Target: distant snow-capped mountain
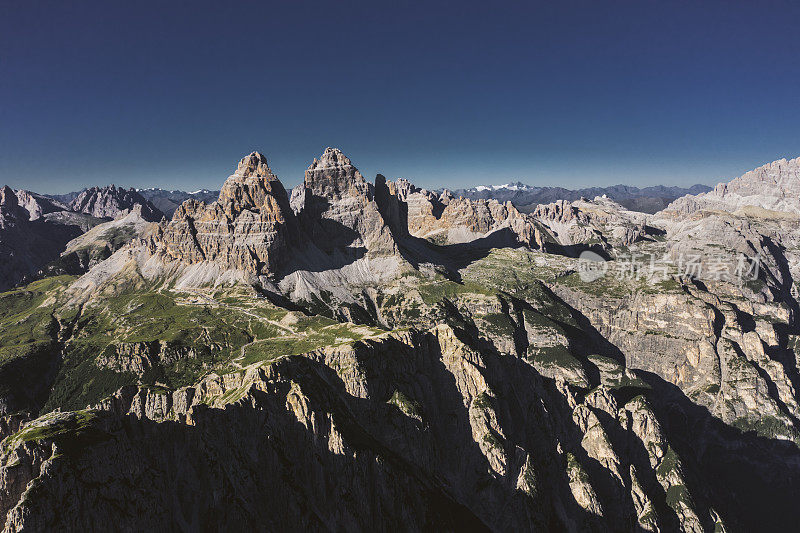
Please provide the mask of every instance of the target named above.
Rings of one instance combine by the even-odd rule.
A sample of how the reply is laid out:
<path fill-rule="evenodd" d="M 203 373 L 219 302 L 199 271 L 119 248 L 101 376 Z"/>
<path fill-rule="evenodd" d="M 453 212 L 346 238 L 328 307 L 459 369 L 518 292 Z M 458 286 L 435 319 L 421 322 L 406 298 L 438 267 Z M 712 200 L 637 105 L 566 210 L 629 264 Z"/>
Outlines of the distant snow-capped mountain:
<path fill-rule="evenodd" d="M 479 185 L 470 189 L 465 190 L 471 190 L 476 192 L 489 191 L 523 191 L 532 189 L 534 187 L 519 182 L 510 183 L 499 185 L 493 185 L 489 186 L 483 185 Z"/>
<path fill-rule="evenodd" d="M 136 189 L 140 194 L 151 202 L 169 218 L 171 217 L 179 205 L 185 201 L 191 198 L 209 203 L 217 199 L 220 191 L 218 190 L 201 189 L 190 192 L 175 190 L 166 190 L 158 188 L 149 188 L 145 189 Z"/>
<path fill-rule="evenodd" d="M 665 208 L 672 201 L 687 194 L 694 195 L 710 191 L 711 187 L 699 184 L 687 188 L 661 185 L 640 188 L 621 184 L 605 187 L 594 187 L 575 189 L 546 186 L 542 187 L 528 185 L 521 182 L 514 182 L 500 185 L 480 185 L 470 188 L 452 190 L 454 196 L 461 196 L 472 199 L 495 199 L 502 202 L 511 201 L 519 210 L 529 212 L 537 205 L 562 200 L 574 201 L 583 198 L 593 198 L 604 195 L 632 210 L 653 213 Z"/>

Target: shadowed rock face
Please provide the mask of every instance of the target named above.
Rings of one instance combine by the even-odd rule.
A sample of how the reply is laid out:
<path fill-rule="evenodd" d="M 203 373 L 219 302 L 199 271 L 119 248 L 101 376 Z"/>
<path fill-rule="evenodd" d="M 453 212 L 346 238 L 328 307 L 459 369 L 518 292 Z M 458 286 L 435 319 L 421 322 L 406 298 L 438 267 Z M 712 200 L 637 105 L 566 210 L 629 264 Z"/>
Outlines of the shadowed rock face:
<path fill-rule="evenodd" d="M 66 246 L 68 242 L 102 221 L 87 215 L 70 212 L 67 208 L 50 200 L 26 191 L 15 191 L 6 185 L 0 191 L 0 290 L 8 290 L 23 281 L 35 279 L 47 264 L 57 259 Z"/>
<path fill-rule="evenodd" d="M 541 377 L 524 361 L 477 349 L 465 332 L 442 325 L 425 332 L 400 332 L 354 346 L 332 347 L 224 376 L 211 375 L 193 387 L 167 394 L 127 386 L 103 402 L 96 413 L 49 415 L 26 429 L 56 435 L 33 444 L 22 436 L 13 441 L 0 485 L 7 513 L 7 532 L 27 527 L 101 528 L 111 524 L 136 529 L 157 524 L 193 528 L 253 527 L 298 525 L 319 531 L 334 525 L 357 531 L 384 528 L 463 530 L 507 529 L 520 530 L 613 528 L 631 530 L 662 528 L 697 530 L 711 522 L 701 498 L 668 504 L 664 493 L 674 486 L 688 491 L 680 462 L 669 448 L 656 415 L 642 397 L 619 405 L 610 390 L 602 386 L 584 399 L 576 398 L 566 386 Z M 59 511 L 50 506 L 50 497 L 22 496 L 31 480 L 42 494 L 52 494 L 62 502 Z M 75 512 L 86 497 L 98 503 L 91 513 Z M 58 428 L 81 428 L 80 436 L 69 433 L 59 436 Z M 108 481 L 91 485 L 91 478 Z"/>
<path fill-rule="evenodd" d="M 541 247 L 541 236 L 532 220 L 519 212 L 510 202 L 500 203 L 495 200 L 473 200 L 462 198 L 455 198 L 446 191 L 438 195 L 430 191 L 418 188 L 406 180 L 387 181 L 381 174 L 376 179 L 376 197 L 386 218 L 391 222 L 393 230 L 398 234 L 428 239 L 440 244 L 459 244 L 479 240 L 494 232 L 508 230 L 514 235 L 516 243 L 534 248 Z"/>
<path fill-rule="evenodd" d="M 315 245 L 325 252 L 331 253 L 335 250 L 344 250 L 351 254 L 361 249 L 374 256 L 397 254 L 397 246 L 393 235 L 374 200 L 372 188 L 344 154 L 336 148 L 327 148 L 324 153 L 309 166 L 305 173 L 304 188 L 300 193 L 303 198 L 300 216 L 303 227 Z"/>

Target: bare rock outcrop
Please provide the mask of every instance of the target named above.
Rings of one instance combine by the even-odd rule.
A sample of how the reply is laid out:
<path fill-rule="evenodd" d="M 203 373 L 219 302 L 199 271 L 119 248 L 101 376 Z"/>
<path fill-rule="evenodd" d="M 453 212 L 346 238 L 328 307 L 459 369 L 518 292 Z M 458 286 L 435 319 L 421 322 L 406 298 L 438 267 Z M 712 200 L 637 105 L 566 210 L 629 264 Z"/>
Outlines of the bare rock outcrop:
<path fill-rule="evenodd" d="M 582 199 L 569 202 L 564 200 L 538 205 L 529 215 L 545 228 L 544 232 L 551 245 L 549 251 L 557 251 L 553 244 L 568 247 L 580 246 L 595 247 L 606 252 L 613 252 L 614 248 L 622 248 L 664 232 L 649 225 L 652 216 L 642 213 L 630 211 L 606 197 L 597 197 L 593 200 Z"/>
<path fill-rule="evenodd" d="M 371 530 L 378 526 L 419 530 L 433 524 L 442 529 L 603 530 L 608 523 L 625 530 L 636 524 L 693 530 L 712 521 L 688 496 L 669 507 L 662 484 L 671 488 L 683 482 L 681 466 L 674 473 L 660 466 L 665 460 L 676 461 L 654 414 L 642 397 L 619 410 L 607 390 L 605 400 L 583 401 L 564 389 L 574 406 L 547 380 L 517 358 L 504 358 L 477 350 L 463 332 L 444 325 L 425 331 L 400 331 L 350 345 L 325 348 L 300 356 L 290 356 L 223 375 L 211 374 L 194 386 L 170 392 L 127 386 L 91 410 L 51 414 L 25 424 L 4 441 L 0 457 L 0 489 L 6 532 L 37 528 L 92 529 L 102 527 L 137 529 L 152 527 L 258 527 L 298 524 L 308 530 L 336 529 Z M 653 462 L 638 460 L 629 441 L 654 452 Z M 81 504 L 92 501 L 91 513 Z"/>
<path fill-rule="evenodd" d="M 265 157 L 256 151 L 240 161 L 235 172 L 225 182 L 216 201 L 209 204 L 188 199 L 176 210 L 172 220 L 161 226 L 150 240 L 151 252 L 189 264 L 204 262 L 219 264 L 223 269 L 237 269 L 257 276 L 273 274 L 284 257 L 292 235 L 296 235 L 295 217 L 289 206 L 287 194 L 282 184 L 269 168 Z"/>
<path fill-rule="evenodd" d="M 303 189 L 296 194 L 302 195 L 302 209 L 298 215 L 304 229 L 317 247 L 328 253 L 336 251 L 359 256 L 367 253 L 373 256 L 395 255 L 398 250 L 393 234 L 380 212 L 374 197 L 373 188 L 352 163 L 338 148 L 327 148 L 323 154 L 306 169 Z"/>
<path fill-rule="evenodd" d="M 751 206 L 773 211 L 800 213 L 800 157 L 788 160 L 784 159 L 777 160 L 757 168 L 727 183 L 720 183 L 711 191 L 692 196 L 685 196 L 676 200 L 666 207 L 664 211 L 678 215 L 687 215 L 700 210 L 719 210 L 732 212 Z"/>
<path fill-rule="evenodd" d="M 76 212 L 88 214 L 97 218 L 115 219 L 129 213 L 136 206 L 140 206 L 141 216 L 146 220 L 155 222 L 163 218 L 163 214 L 150 202 L 143 197 L 133 188 L 125 189 L 112 185 L 103 187 L 92 187 L 81 192 L 70 202 L 69 208 Z"/>
<path fill-rule="evenodd" d="M 535 224 L 513 206 L 511 202 L 501 203 L 495 200 L 473 200 L 453 197 L 447 190 L 440 194 L 418 188 L 403 178 L 390 182 L 379 174 L 376 180 L 376 195 L 384 215 L 391 223 L 396 232 L 430 240 L 438 244 L 463 244 L 485 239 L 493 245 L 509 245 L 520 244 L 535 248 L 541 246 L 541 237 Z"/>
<path fill-rule="evenodd" d="M 29 281 L 38 277 L 47 264 L 57 259 L 68 242 L 102 221 L 86 215 L 71 212 L 51 201 L 25 191 L 16 191 L 5 185 L 0 190 L 0 290 L 6 290 L 15 286 L 25 280 Z"/>
<path fill-rule="evenodd" d="M 105 187 L 92 187 L 81 192 L 69 204 L 69 208 L 77 213 L 83 213 L 98 218 L 114 219 L 127 214 L 136 206 L 140 206 L 142 217 L 151 222 L 156 222 L 162 219 L 164 215 L 157 208 L 134 189 L 125 189 L 112 184 Z"/>

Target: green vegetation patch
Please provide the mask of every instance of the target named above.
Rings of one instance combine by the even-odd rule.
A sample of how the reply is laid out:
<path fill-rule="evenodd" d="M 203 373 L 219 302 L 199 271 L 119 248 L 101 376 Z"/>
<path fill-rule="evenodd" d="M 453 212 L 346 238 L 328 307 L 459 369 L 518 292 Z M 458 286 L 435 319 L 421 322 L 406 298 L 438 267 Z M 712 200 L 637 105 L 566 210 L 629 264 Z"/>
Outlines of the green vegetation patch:
<path fill-rule="evenodd" d="M 389 403 L 396 406 L 405 414 L 414 418 L 422 419 L 422 409 L 419 403 L 412 399 L 401 391 L 395 390 L 388 402 Z"/>
<path fill-rule="evenodd" d="M 457 283 L 442 277 L 441 279 L 432 281 L 421 277 L 421 282 L 415 287 L 420 294 L 424 303 L 428 305 L 433 305 L 438 303 L 445 299 L 452 300 L 460 295 L 472 293 L 491 295 L 495 292 L 482 285 L 472 282 Z"/>
<path fill-rule="evenodd" d="M 566 452 L 565 455 L 566 461 L 566 465 L 570 478 L 583 483 L 589 483 L 589 478 L 588 474 L 581 463 L 578 460 L 575 455 L 570 452 Z"/>
<path fill-rule="evenodd" d="M 14 359 L 40 353 L 53 348 L 59 329 L 58 322 L 53 315 L 56 304 L 53 296 L 75 278 L 70 276 L 60 276 L 36 281 L 24 287 L 9 291 L 0 294 L 0 365 Z"/>
<path fill-rule="evenodd" d="M 298 315 L 284 322 L 289 312 L 254 294 L 232 290 L 210 294 L 194 291 L 135 291 L 109 297 L 85 306 L 80 316 L 76 315 L 73 337 L 65 344 L 63 362 L 44 412 L 57 408 L 76 409 L 95 404 L 124 385 L 158 385 L 173 389 L 193 384 L 212 371 L 223 370 L 229 371 L 260 361 L 269 361 L 283 355 L 300 354 L 328 345 L 354 341 L 376 332 L 372 329 L 340 323 L 325 317 Z M 142 343 L 147 346 L 145 356 L 152 359 L 153 366 L 141 376 L 98 367 L 95 361 L 100 354 L 111 355 L 125 343 Z"/>
<path fill-rule="evenodd" d="M 677 485 L 673 485 L 668 488 L 666 492 L 666 503 L 673 509 L 680 510 L 681 504 L 690 505 L 690 499 L 688 490 L 683 484 L 679 484 Z"/>
<path fill-rule="evenodd" d="M 526 358 L 532 363 L 547 366 L 552 366 L 570 369 L 583 369 L 583 365 L 579 359 L 572 355 L 566 346 L 558 345 L 554 346 L 542 347 L 533 346 L 529 347 Z"/>
<path fill-rule="evenodd" d="M 2 450 L 4 454 L 16 447 L 21 442 L 39 441 L 47 439 L 56 441 L 62 449 L 69 453 L 77 452 L 89 444 L 107 439 L 109 436 L 97 426 L 98 417 L 96 412 L 89 410 L 82 410 L 70 412 L 51 412 L 31 422 L 16 433 L 9 436 L 2 442 Z"/>
<path fill-rule="evenodd" d="M 678 469 L 680 464 L 679 458 L 677 454 L 671 446 L 667 444 L 667 448 L 662 459 L 661 463 L 657 466 L 656 473 L 659 479 L 664 479 L 674 470 Z"/>
<path fill-rule="evenodd" d="M 486 323 L 486 330 L 488 333 L 504 337 L 513 336 L 516 326 L 507 315 L 500 313 L 490 313 L 480 317 L 480 319 Z"/>
<path fill-rule="evenodd" d="M 738 418 L 733 422 L 733 426 L 744 432 L 752 431 L 761 436 L 769 438 L 774 438 L 787 435 L 789 431 L 785 423 L 781 420 L 775 417 L 769 415 L 765 415 L 758 419 L 754 419 L 743 417 Z"/>

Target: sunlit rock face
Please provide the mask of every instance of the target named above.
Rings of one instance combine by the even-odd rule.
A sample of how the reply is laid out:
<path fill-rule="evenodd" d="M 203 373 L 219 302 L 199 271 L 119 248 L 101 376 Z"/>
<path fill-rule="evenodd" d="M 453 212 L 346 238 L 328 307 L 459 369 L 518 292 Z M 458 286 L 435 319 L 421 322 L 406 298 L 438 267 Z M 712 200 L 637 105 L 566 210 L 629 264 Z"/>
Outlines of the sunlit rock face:
<path fill-rule="evenodd" d="M 474 200 L 463 198 L 454 198 L 447 190 L 439 194 L 415 186 L 405 179 L 389 180 L 379 174 L 376 179 L 376 196 L 382 211 L 396 233 L 427 239 L 440 244 L 463 244 L 486 238 L 493 234 L 504 244 L 518 244 L 535 248 L 541 246 L 541 236 L 532 219 L 521 213 L 509 202 L 501 203 L 496 200 Z"/>
<path fill-rule="evenodd" d="M 286 190 L 269 168 L 265 157 L 256 151 L 239 161 L 237 169 L 224 183 L 218 199 L 210 204 L 193 200 L 186 201 L 178 208 L 172 218 L 155 237 L 152 244 L 153 248 L 171 258 L 191 263 L 206 261 L 220 264 L 226 268 L 242 270 L 256 275 L 269 274 L 279 265 L 282 252 L 286 250 L 291 235 L 296 232 L 294 215 L 289 206 Z"/>
<path fill-rule="evenodd" d="M 800 214 L 800 157 L 789 160 L 781 159 L 759 167 L 729 182 L 718 184 L 712 191 L 694 196 L 686 196 L 678 199 L 668 206 L 664 211 L 685 215 L 702 209 L 733 211 L 749 207 L 758 207 L 769 210 L 795 213 Z"/>

